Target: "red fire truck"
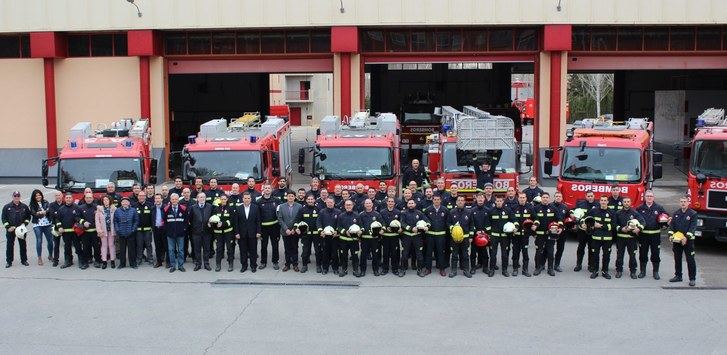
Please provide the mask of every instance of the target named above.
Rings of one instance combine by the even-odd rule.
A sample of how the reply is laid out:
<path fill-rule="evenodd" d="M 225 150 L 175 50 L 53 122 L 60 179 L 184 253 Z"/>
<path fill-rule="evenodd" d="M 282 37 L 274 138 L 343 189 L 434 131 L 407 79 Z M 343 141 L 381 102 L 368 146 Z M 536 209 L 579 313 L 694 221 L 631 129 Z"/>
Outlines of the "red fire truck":
<path fill-rule="evenodd" d="M 383 113 L 373 117 L 367 112 L 359 112 L 352 116 L 348 122 L 342 122 L 338 116 L 326 116 L 321 121 L 314 148 L 301 148 L 298 155 L 299 169 L 300 174 L 305 173 L 305 163 L 306 151 L 313 151 L 311 175 L 319 178 L 323 187 L 331 191 L 337 185 L 341 185 L 345 189 L 353 190 L 359 182 L 366 187 L 378 187 L 379 181 L 384 181 L 390 186 L 398 186 L 400 177 L 399 138 L 399 125 L 395 115 L 391 113 Z"/>
<path fill-rule="evenodd" d="M 563 146 L 558 148 L 562 153 L 556 158 L 553 149 L 546 149 L 545 154 L 544 170 L 546 175 L 552 175 L 554 163 L 560 162 L 558 175 L 557 190 L 563 193 L 564 202 L 573 209 L 577 201 L 585 198 L 586 192 L 593 191 L 597 196 L 610 195 L 611 187 L 614 183 L 618 183 L 621 189 L 622 196 L 629 196 L 635 206 L 643 202 L 643 192 L 650 187 L 655 179 L 660 179 L 662 175 L 662 153 L 653 151 L 653 124 L 645 118 L 630 118 L 623 124 L 614 124 L 612 120 L 598 119 L 586 119 L 576 122 L 573 128 L 566 131 L 566 141 Z"/>
<path fill-rule="evenodd" d="M 212 178 L 216 178 L 223 190 L 229 191 L 233 183 L 244 184 L 250 176 L 256 180 L 256 188 L 260 189 L 262 184 L 267 182 L 277 186 L 277 180 L 284 176 L 291 184 L 291 134 L 290 125 L 281 118 L 269 116 L 262 124 L 258 113 L 247 113 L 242 117 L 232 120 L 228 126 L 227 120 L 223 118 L 211 120 L 201 125 L 197 136 L 191 136 L 181 153 L 182 161 L 182 178 L 191 182 L 195 178 L 202 178 L 206 183 Z"/>
<path fill-rule="evenodd" d="M 475 169 L 473 162 L 478 165 L 485 160 L 492 161 L 495 174 L 495 178 L 493 183 L 495 192 L 505 192 L 511 186 L 518 188 L 518 182 L 521 171 L 520 156 L 525 153 L 526 166 L 532 166 L 532 154 L 523 152 L 522 145 L 515 139 L 515 125 L 510 117 L 491 115 L 472 106 L 465 106 L 462 112 L 449 106 L 444 106 L 437 110 L 442 116 L 441 133 L 430 135 L 425 161 L 433 181 L 442 176 L 448 189 L 453 183 L 458 186 L 460 192 L 469 198 L 477 191 Z"/>
<path fill-rule="evenodd" d="M 84 189 L 91 188 L 96 199 L 106 192 L 107 185 L 111 182 L 115 183 L 117 192 L 124 196 L 129 195 L 134 184 L 156 184 L 157 160 L 150 157 L 150 143 L 151 135 L 148 118 L 135 121 L 131 119 L 123 119 L 108 126 L 101 125 L 94 131 L 90 122 L 79 122 L 71 128 L 68 140 L 57 157 L 42 160 L 42 185 L 48 187 L 49 166 L 57 165 L 57 181 L 54 187 L 63 192 L 71 192 L 75 199 L 82 199 Z"/>
<path fill-rule="evenodd" d="M 697 120 L 697 128 L 691 143 L 691 157 L 687 175 L 688 183 L 688 192 L 691 199 L 691 205 L 698 213 L 698 228 L 695 235 L 700 236 L 713 236 L 720 241 L 727 242 L 727 120 L 724 115 L 724 109 L 716 109 L 712 108 L 705 111 Z"/>

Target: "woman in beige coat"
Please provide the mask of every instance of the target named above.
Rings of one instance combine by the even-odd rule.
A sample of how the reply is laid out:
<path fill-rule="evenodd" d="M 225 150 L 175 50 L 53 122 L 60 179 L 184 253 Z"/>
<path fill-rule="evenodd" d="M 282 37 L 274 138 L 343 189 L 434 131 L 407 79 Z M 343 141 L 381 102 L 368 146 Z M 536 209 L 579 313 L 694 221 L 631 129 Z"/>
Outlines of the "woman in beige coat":
<path fill-rule="evenodd" d="M 111 268 L 115 268 L 115 261 L 116 253 L 114 241 L 115 239 L 115 229 L 113 223 L 113 217 L 116 207 L 111 204 L 111 199 L 107 196 L 102 196 L 102 205 L 98 206 L 95 215 L 95 223 L 98 235 L 101 240 L 101 247 L 102 269 L 107 269 L 107 259 L 110 259 Z"/>

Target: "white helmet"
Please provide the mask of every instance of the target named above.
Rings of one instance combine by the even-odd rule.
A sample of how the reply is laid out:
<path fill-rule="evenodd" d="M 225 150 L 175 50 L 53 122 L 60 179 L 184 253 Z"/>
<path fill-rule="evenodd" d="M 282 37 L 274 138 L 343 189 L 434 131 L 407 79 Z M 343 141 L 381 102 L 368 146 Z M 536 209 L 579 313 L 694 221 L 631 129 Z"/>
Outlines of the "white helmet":
<path fill-rule="evenodd" d="M 220 222 L 221 220 L 219 216 L 220 215 L 212 215 L 209 220 L 209 223 L 212 224 L 216 224 Z"/>
<path fill-rule="evenodd" d="M 638 220 L 634 218 L 628 221 L 628 227 L 632 228 L 637 228 L 642 229 L 642 226 Z"/>
<path fill-rule="evenodd" d="M 392 229 L 397 229 L 401 228 L 401 223 L 397 220 L 392 220 L 389 225 Z"/>
<path fill-rule="evenodd" d="M 585 215 L 586 214 L 586 210 L 582 208 L 577 208 L 573 210 L 573 216 L 578 220 L 582 219 Z"/>
<path fill-rule="evenodd" d="M 61 234 L 60 234 L 56 228 L 51 228 L 51 234 L 55 237 L 60 237 Z"/>
<path fill-rule="evenodd" d="M 359 234 L 361 231 L 361 227 L 356 224 L 352 224 L 348 229 L 348 233 L 351 234 Z"/>
<path fill-rule="evenodd" d="M 415 225 L 418 230 L 423 229 L 428 227 L 429 225 L 426 221 L 422 220 L 418 220 L 420 221 L 417 221 L 416 225 Z"/>
<path fill-rule="evenodd" d="M 28 231 L 27 227 L 25 225 L 21 224 L 20 226 L 16 227 L 15 231 L 14 231 L 17 238 L 20 239 L 25 239 L 26 235 Z"/>
<path fill-rule="evenodd" d="M 542 200 L 541 196 L 539 195 L 537 196 L 535 196 L 532 201 L 535 203 L 540 204 Z"/>
<path fill-rule="evenodd" d="M 331 226 L 326 226 L 323 230 L 324 235 L 332 236 L 335 232 L 334 228 Z"/>
<path fill-rule="evenodd" d="M 380 229 L 384 226 L 378 221 L 371 222 L 370 229 Z"/>
<path fill-rule="evenodd" d="M 506 233 L 514 233 L 516 230 L 516 226 L 512 222 L 508 222 L 503 225 L 503 232 Z"/>

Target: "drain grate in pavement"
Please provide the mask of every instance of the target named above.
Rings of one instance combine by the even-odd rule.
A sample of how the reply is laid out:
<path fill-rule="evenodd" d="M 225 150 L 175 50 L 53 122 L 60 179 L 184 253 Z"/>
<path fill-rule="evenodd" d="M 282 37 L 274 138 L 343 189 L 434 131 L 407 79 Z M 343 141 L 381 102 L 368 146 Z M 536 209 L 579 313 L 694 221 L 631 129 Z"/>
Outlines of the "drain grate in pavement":
<path fill-rule="evenodd" d="M 727 290 L 727 286 L 698 286 L 694 287 L 686 286 L 662 286 L 662 289 L 669 290 Z"/>
<path fill-rule="evenodd" d="M 360 282 L 340 281 L 275 281 L 256 280 L 234 279 L 219 279 L 211 283 L 214 286 L 253 286 L 276 287 L 314 287 L 337 288 L 359 288 Z"/>

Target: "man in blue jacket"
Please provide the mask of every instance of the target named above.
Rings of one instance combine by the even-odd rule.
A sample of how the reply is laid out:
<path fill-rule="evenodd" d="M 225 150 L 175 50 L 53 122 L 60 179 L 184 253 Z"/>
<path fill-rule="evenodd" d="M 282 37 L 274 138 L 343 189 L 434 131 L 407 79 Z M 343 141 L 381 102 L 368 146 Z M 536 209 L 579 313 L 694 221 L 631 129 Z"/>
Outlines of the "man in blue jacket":
<path fill-rule="evenodd" d="M 116 232 L 119 239 L 120 255 L 120 265 L 117 269 L 123 269 L 126 265 L 127 250 L 130 268 L 137 269 L 136 258 L 136 250 L 135 235 L 139 222 L 139 217 L 136 209 L 131 207 L 130 206 L 130 201 L 128 197 L 124 197 L 121 201 L 121 208 L 119 208 L 115 211 L 113 221 Z"/>
<path fill-rule="evenodd" d="M 176 194 L 171 194 L 170 199 L 170 203 L 164 207 L 163 221 L 164 223 L 164 231 L 167 237 L 168 251 L 170 270 L 170 274 L 177 269 L 182 272 L 186 272 L 183 266 L 185 258 L 183 250 L 185 237 L 187 233 L 187 226 L 188 220 L 187 207 L 179 203 L 181 198 Z"/>

